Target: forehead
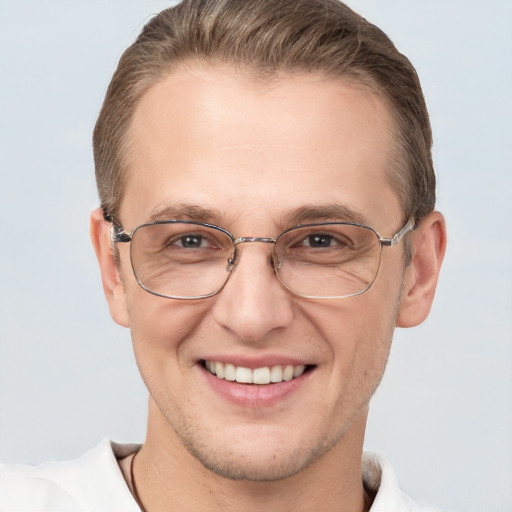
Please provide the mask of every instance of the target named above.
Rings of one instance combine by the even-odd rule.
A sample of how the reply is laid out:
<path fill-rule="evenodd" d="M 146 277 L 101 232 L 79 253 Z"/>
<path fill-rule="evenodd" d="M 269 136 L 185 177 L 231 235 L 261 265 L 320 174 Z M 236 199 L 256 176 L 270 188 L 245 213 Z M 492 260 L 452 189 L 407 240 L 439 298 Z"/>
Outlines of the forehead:
<path fill-rule="evenodd" d="M 259 210 L 275 217 L 287 210 L 308 206 L 339 205 L 363 214 L 375 201 L 382 202 L 384 211 L 396 206 L 398 199 L 388 185 L 387 170 L 393 134 L 391 118 L 383 101 L 368 89 L 320 74 L 307 73 L 281 74 L 264 80 L 226 66 L 195 66 L 174 72 L 146 92 L 137 106 L 129 131 L 130 165 L 125 193 L 121 205 L 121 214 L 135 216 L 134 222 L 145 222 L 160 209 L 174 208 L 178 205 L 198 206 L 221 217 L 238 216 Z"/>

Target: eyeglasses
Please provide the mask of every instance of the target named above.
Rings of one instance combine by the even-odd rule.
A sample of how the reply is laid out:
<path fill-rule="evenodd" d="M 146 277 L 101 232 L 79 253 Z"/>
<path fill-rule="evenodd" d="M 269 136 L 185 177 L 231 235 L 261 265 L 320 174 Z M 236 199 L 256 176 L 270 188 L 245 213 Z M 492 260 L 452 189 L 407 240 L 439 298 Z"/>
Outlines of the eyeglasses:
<path fill-rule="evenodd" d="M 314 299 L 344 298 L 361 294 L 368 290 L 376 278 L 380 264 L 382 247 L 394 247 L 416 225 L 412 217 L 392 238 L 383 238 L 372 228 L 357 223 L 345 222 L 327 222 L 297 226 L 285 230 L 275 238 L 245 237 L 236 238 L 229 232 L 221 227 L 205 223 L 182 220 L 156 221 L 140 225 L 127 234 L 121 225 L 113 222 L 112 229 L 112 242 L 117 243 L 130 243 L 130 254 L 133 271 L 138 284 L 145 290 L 155 295 L 172 299 L 201 299 L 210 297 L 221 292 L 239 261 L 239 245 L 252 242 L 273 244 L 269 262 L 274 272 L 284 287 L 296 296 Z"/>

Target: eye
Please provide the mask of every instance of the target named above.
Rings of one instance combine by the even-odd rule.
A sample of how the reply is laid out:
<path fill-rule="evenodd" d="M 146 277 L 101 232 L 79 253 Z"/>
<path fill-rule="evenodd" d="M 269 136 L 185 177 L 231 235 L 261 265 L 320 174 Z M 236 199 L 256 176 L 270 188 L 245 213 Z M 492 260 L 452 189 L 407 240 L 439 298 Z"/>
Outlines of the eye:
<path fill-rule="evenodd" d="M 313 234 L 306 237 L 303 241 L 302 245 L 305 246 L 315 248 L 323 248 L 330 247 L 334 245 L 338 245 L 337 241 L 336 241 L 332 235 L 324 234 Z"/>
<path fill-rule="evenodd" d="M 166 237 L 162 239 L 162 249 L 196 253 L 200 251 L 203 253 L 212 251 L 229 249 L 231 244 L 229 238 L 223 237 L 221 232 L 210 231 L 204 230 L 193 232 L 189 232 L 183 231 L 175 233 L 166 233 Z M 176 228 L 176 225 L 171 227 Z"/>
<path fill-rule="evenodd" d="M 311 233 L 300 241 L 297 245 L 299 247 L 305 247 L 314 249 L 331 248 L 342 248 L 347 246 L 348 242 L 338 233 L 334 234 L 324 233 Z"/>
<path fill-rule="evenodd" d="M 194 234 L 186 234 L 174 240 L 169 241 L 169 245 L 178 245 L 186 249 L 188 248 L 193 249 L 201 248 L 210 246 L 212 244 L 207 242 L 203 236 Z"/>

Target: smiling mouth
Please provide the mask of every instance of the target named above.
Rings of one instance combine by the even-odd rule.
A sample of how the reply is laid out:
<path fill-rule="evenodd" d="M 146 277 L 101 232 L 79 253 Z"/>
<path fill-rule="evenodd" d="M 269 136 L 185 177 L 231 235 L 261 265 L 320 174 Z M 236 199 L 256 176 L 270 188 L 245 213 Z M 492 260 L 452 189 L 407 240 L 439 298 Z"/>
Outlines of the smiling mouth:
<path fill-rule="evenodd" d="M 311 368 L 309 365 L 277 365 L 269 367 L 264 367 L 252 369 L 218 361 L 203 361 L 203 366 L 212 374 L 218 378 L 243 384 L 253 384 L 262 385 L 289 381 L 298 378 Z"/>

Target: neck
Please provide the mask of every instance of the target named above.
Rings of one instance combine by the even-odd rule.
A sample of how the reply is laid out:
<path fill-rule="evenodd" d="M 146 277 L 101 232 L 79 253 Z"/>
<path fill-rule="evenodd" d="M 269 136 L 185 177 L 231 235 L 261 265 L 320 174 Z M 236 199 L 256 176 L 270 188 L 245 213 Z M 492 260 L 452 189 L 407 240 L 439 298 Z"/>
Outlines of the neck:
<path fill-rule="evenodd" d="M 361 463 L 363 437 L 367 410 L 363 412 L 349 430 L 335 446 L 309 466 L 293 476 L 276 481 L 242 481 L 225 478 L 204 467 L 195 457 L 190 454 L 171 429 L 161 429 L 149 422 L 147 439 L 135 461 L 133 471 L 138 495 L 145 512 L 156 512 L 172 510 L 203 512 L 237 512 L 241 510 L 252 512 L 264 510 L 268 512 L 291 510 L 303 512 L 359 512 L 369 510 L 370 503 L 363 489 Z"/>

